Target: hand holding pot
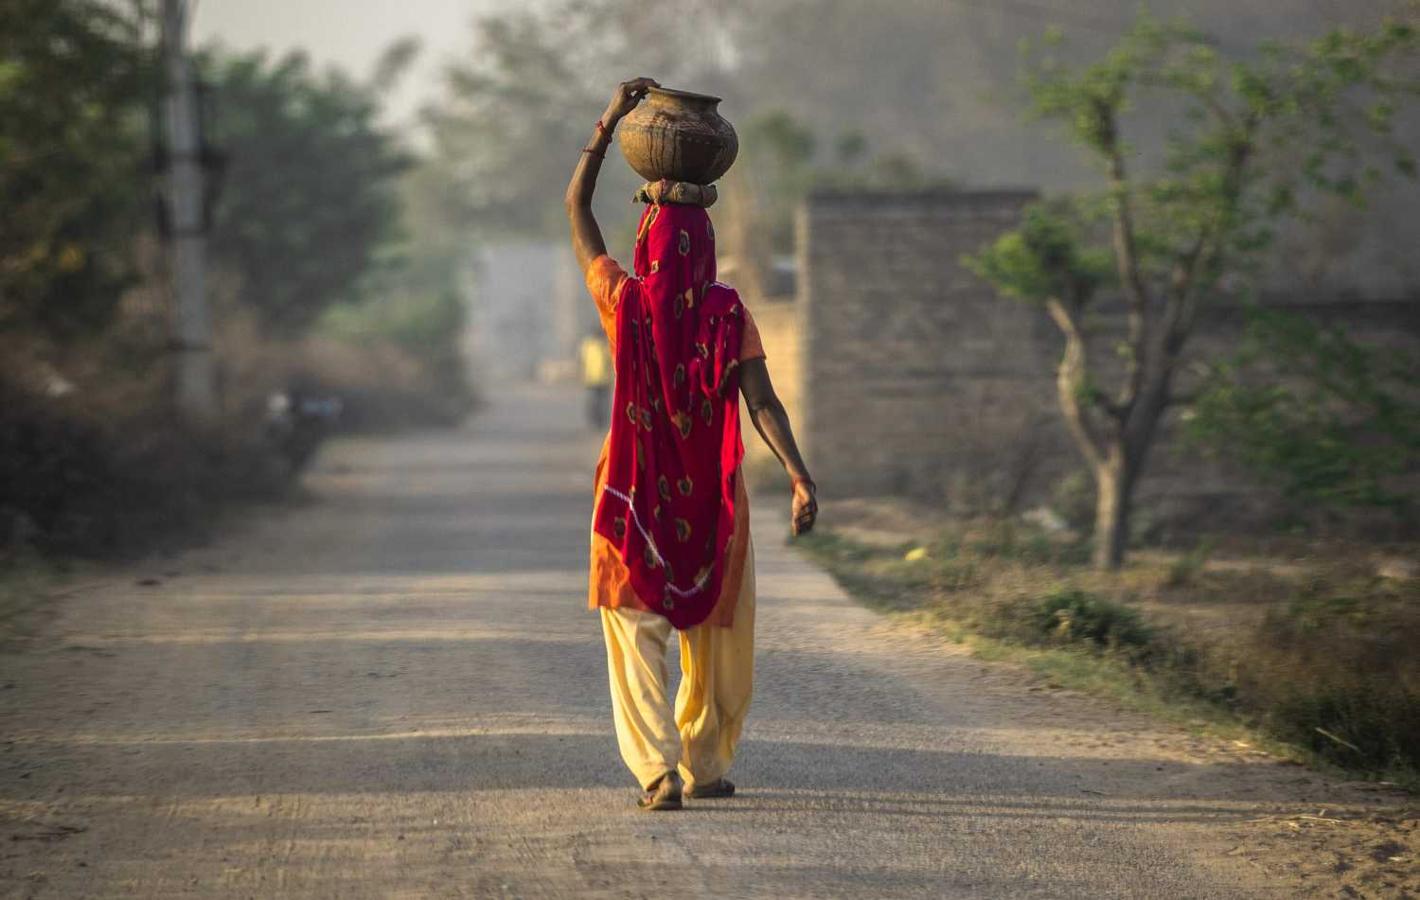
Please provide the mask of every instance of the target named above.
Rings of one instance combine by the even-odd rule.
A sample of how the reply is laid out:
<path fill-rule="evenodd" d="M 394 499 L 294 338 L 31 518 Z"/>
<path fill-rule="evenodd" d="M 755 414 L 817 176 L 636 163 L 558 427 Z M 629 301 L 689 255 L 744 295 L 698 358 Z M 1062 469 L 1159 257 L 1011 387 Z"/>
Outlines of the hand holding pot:
<path fill-rule="evenodd" d="M 651 87 L 659 87 L 659 83 L 652 79 L 641 77 L 620 84 L 616 89 L 602 117 L 603 126 L 611 129 L 640 103 Z"/>

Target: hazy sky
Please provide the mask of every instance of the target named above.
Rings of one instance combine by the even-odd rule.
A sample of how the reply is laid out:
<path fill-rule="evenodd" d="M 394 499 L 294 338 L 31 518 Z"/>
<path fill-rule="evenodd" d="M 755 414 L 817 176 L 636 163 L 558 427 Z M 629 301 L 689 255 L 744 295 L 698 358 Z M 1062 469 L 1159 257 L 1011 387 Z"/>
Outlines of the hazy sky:
<path fill-rule="evenodd" d="M 303 47 L 317 63 L 335 63 L 363 76 L 390 41 L 405 35 L 414 34 L 424 41 L 424 55 L 390 105 L 391 117 L 403 121 L 435 88 L 440 61 L 466 49 L 470 43 L 469 23 L 475 15 L 502 7 L 510 0 L 198 0 L 193 39 L 199 45 L 216 39 L 236 50 L 269 47 L 278 52 Z"/>

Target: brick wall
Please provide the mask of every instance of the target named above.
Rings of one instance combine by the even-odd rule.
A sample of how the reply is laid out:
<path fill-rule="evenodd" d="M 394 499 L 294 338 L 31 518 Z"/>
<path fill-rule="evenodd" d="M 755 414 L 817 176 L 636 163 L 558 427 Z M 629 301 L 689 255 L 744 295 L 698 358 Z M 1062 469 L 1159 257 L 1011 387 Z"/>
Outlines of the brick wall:
<path fill-rule="evenodd" d="M 792 301 L 746 298 L 762 331 L 775 384 L 786 401 L 802 448 L 827 497 L 902 494 L 964 510 L 1016 508 L 1045 501 L 1064 476 L 1084 468 L 1057 408 L 1053 373 L 1064 342 L 1040 309 L 1003 299 L 959 262 L 1014 225 L 1034 194 L 1023 190 L 910 194 L 823 194 L 814 196 L 798 211 L 796 294 Z M 1154 448 L 1139 494 L 1159 521 L 1183 525 L 1203 519 L 1245 521 L 1260 512 L 1256 480 L 1222 462 L 1209 461 L 1165 435 Z M 1273 296 L 1269 304 L 1294 308 L 1370 343 L 1413 357 L 1420 346 L 1420 302 Z M 1190 345 L 1194 356 L 1217 356 L 1232 349 L 1243 324 L 1235 306 L 1202 319 Z M 1123 336 L 1121 311 L 1104 302 L 1096 312 L 1093 362 L 1106 365 L 1113 342 Z M 751 481 L 774 484 L 776 465 L 755 434 L 746 434 Z M 1115 384 L 1114 372 L 1098 372 L 1103 384 Z"/>
<path fill-rule="evenodd" d="M 948 499 L 993 504 L 1032 486 L 1020 482 L 1043 477 L 1036 459 L 1057 454 L 1065 436 L 1046 390 L 1058 339 L 1039 311 L 1001 300 L 959 261 L 1014 224 L 1034 193 L 1019 190 L 891 195 L 817 195 L 800 210 L 798 226 L 799 301 L 803 323 L 804 391 L 801 432 L 817 477 L 839 495 L 912 492 L 934 502 Z"/>
<path fill-rule="evenodd" d="M 746 302 L 763 339 L 769 371 L 777 392 L 786 407 L 792 423 L 798 428 L 802 417 L 801 399 L 803 391 L 801 306 L 791 297 L 758 298 L 746 297 Z M 754 431 L 746 412 L 742 417 L 745 435 L 747 469 L 752 480 L 760 487 L 784 482 L 773 454 Z"/>

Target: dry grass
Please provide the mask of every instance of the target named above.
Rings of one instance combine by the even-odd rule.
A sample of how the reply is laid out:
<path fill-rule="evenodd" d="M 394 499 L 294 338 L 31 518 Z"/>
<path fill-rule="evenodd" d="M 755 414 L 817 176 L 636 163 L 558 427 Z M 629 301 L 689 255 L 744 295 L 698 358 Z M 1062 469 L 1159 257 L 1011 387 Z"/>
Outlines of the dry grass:
<path fill-rule="evenodd" d="M 881 609 L 924 616 L 962 634 L 982 637 L 1001 646 L 1041 650 L 1101 691 L 1129 691 L 1207 707 L 1223 719 L 1243 723 L 1322 762 L 1414 783 L 1420 768 L 1420 621 L 1420 581 L 1377 575 L 1377 548 L 1278 540 L 1205 544 L 1189 554 L 1155 549 L 1142 552 L 1120 573 L 1098 573 L 1087 568 L 1088 545 L 1013 521 L 991 520 L 898 524 L 882 513 L 846 519 L 839 531 L 817 535 L 804 543 L 857 597 Z M 1378 548 L 1392 556 L 1414 555 L 1415 547 Z M 897 540 L 911 530 L 925 537 Z"/>

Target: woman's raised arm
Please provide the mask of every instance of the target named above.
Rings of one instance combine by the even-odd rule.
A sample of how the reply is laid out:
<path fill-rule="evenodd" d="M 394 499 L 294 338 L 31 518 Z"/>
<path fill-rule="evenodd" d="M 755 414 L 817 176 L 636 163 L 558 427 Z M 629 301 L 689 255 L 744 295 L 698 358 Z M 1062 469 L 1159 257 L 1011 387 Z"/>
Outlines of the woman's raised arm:
<path fill-rule="evenodd" d="M 591 202 L 601 164 L 610 145 L 612 132 L 623 117 L 637 106 L 650 87 L 659 86 L 658 82 L 648 78 L 638 78 L 619 85 L 596 127 L 590 143 L 584 148 L 566 191 L 565 202 L 571 226 L 573 248 L 579 267 L 584 274 L 592 261 L 606 252 L 605 242 L 591 209 Z"/>

